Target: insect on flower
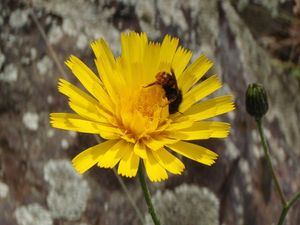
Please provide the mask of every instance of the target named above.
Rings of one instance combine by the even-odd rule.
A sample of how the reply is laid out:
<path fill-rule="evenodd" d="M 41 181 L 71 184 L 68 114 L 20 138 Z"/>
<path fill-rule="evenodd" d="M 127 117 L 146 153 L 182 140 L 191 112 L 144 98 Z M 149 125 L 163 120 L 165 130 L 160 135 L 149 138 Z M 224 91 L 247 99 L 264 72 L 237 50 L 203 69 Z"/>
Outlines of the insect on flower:
<path fill-rule="evenodd" d="M 168 73 L 164 71 L 163 72 L 159 72 L 156 76 L 156 81 L 146 86 L 147 87 L 154 85 L 161 85 L 165 92 L 165 94 L 169 102 L 169 113 L 172 114 L 178 112 L 178 110 L 179 106 L 182 101 L 182 92 L 178 87 L 178 86 L 175 74 L 173 69 L 171 69 L 171 73 Z"/>

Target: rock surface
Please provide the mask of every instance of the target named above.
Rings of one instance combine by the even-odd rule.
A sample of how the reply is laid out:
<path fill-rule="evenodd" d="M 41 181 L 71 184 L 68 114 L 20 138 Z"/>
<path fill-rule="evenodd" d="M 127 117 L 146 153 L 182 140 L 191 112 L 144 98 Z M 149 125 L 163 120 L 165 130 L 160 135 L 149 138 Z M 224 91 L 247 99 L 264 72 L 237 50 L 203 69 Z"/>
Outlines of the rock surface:
<path fill-rule="evenodd" d="M 164 224 L 183 225 L 181 224 L 190 225 L 219 225 L 219 207 L 220 203 L 218 198 L 209 189 L 205 188 L 199 188 L 198 186 L 192 185 L 183 184 L 178 186 L 172 191 L 168 190 L 164 192 L 158 191 L 153 197 L 153 203 L 156 208 L 161 223 Z M 148 214 L 146 217 L 146 224 L 151 225 L 153 224 L 151 217 Z"/>
<path fill-rule="evenodd" d="M 182 176 L 174 176 L 165 182 L 151 185 L 151 190 L 157 198 L 166 199 L 169 208 L 174 203 L 174 211 L 161 207 L 165 224 L 174 224 L 174 212 L 181 212 L 177 222 L 184 220 L 184 216 L 194 214 L 195 210 L 205 209 L 210 205 L 212 224 L 263 225 L 276 223 L 280 212 L 280 202 L 270 178 L 259 142 L 253 119 L 246 114 L 244 104 L 244 95 L 248 82 L 259 82 L 265 85 L 270 99 L 270 109 L 264 122 L 275 167 L 285 194 L 290 198 L 300 187 L 300 138 L 300 106 L 299 88 L 300 80 L 299 58 L 300 54 L 299 31 L 299 20 L 293 12 L 297 13 L 297 7 L 292 0 L 237 1 L 221 0 L 198 1 L 194 0 L 179 1 L 151 0 L 147 1 L 129 0 L 63 0 L 32 0 L 32 6 L 21 0 L 2 0 L 0 4 L 0 191 L 0 225 L 50 225 L 54 224 L 65 225 L 109 225 L 139 225 L 145 217 L 147 208 L 141 195 L 140 188 L 135 179 L 123 179 L 141 215 L 134 210 L 112 170 L 94 168 L 82 177 L 74 172 L 70 159 L 84 149 L 97 143 L 93 136 L 52 129 L 49 124 L 49 112 L 67 111 L 67 99 L 57 92 L 57 79 L 62 76 L 76 83 L 70 72 L 62 65 L 60 70 L 57 61 L 61 63 L 71 54 L 77 55 L 93 68 L 93 57 L 87 43 L 104 36 L 116 55 L 120 53 L 119 33 L 127 30 L 146 31 L 152 40 L 161 40 L 166 33 L 179 37 L 182 45 L 194 51 L 193 59 L 203 52 L 215 62 L 214 68 L 209 74 L 218 73 L 225 85 L 221 93 L 233 93 L 238 109 L 221 119 L 233 123 L 230 137 L 225 140 L 213 140 L 200 143 L 214 150 L 220 155 L 216 164 L 209 168 L 184 159 L 186 170 Z M 300 221 L 300 208 L 299 203 L 289 214 L 286 225 L 298 225 Z M 33 12 L 46 35 L 47 44 L 32 17 Z M 183 224 L 204 224 L 195 214 L 196 223 L 191 220 Z M 49 44 L 57 55 L 57 59 L 53 58 Z M 198 205 L 191 199 L 191 194 L 198 198 Z M 175 198 L 188 202 L 176 203 Z M 186 206 L 186 215 L 182 211 L 182 206 Z"/>

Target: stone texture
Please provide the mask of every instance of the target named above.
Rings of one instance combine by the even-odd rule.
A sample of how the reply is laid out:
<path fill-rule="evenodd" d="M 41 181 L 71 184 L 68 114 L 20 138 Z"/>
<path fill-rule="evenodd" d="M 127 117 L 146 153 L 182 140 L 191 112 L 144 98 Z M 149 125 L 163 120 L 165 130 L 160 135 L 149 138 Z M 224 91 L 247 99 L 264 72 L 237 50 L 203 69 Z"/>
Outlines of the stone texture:
<path fill-rule="evenodd" d="M 84 180 L 77 174 L 69 160 L 51 160 L 44 166 L 44 179 L 49 183 L 50 187 L 49 193 L 47 197 L 47 203 L 53 217 L 53 218 L 60 219 L 60 218 L 73 221 L 80 219 L 82 213 L 85 211 L 90 189 L 87 182 Z"/>
<path fill-rule="evenodd" d="M 8 196 L 9 192 L 9 187 L 4 183 L 0 181 L 0 198 L 6 198 Z"/>
<path fill-rule="evenodd" d="M 183 224 L 188 225 L 219 225 L 219 207 L 220 203 L 218 198 L 209 189 L 205 188 L 199 188 L 198 186 L 192 185 L 183 184 L 178 186 L 172 191 L 168 190 L 164 192 L 158 191 L 153 197 L 153 201 L 162 224 L 168 224 L 179 225 Z M 147 214 L 146 220 L 146 224 L 151 225 L 153 224 L 151 217 Z"/>
<path fill-rule="evenodd" d="M 17 221 L 19 225 L 52 225 L 53 223 L 53 221 L 51 217 L 49 212 L 43 208 L 43 207 L 36 203 L 32 204 L 25 206 L 18 207 L 15 212 L 15 216 Z"/>

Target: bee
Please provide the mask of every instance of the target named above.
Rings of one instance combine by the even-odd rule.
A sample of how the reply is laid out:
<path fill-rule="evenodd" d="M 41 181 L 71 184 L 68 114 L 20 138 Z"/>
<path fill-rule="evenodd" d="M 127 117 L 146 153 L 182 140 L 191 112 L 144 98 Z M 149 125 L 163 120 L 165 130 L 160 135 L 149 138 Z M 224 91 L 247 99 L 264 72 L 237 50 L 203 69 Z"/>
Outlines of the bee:
<path fill-rule="evenodd" d="M 160 72 L 155 76 L 156 80 L 156 81 L 146 86 L 147 87 L 154 85 L 161 85 L 165 92 L 166 98 L 168 99 L 169 103 L 169 113 L 172 114 L 178 112 L 179 105 L 181 104 L 182 100 L 182 92 L 178 87 L 178 86 L 175 74 L 173 69 L 171 69 L 171 73 L 168 73 L 164 71 Z"/>

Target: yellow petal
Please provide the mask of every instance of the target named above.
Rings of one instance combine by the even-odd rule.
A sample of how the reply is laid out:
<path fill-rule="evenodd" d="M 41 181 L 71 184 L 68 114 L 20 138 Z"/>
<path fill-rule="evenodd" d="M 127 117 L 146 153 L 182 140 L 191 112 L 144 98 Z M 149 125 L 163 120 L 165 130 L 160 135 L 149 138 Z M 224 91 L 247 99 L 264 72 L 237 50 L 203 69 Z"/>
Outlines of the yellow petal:
<path fill-rule="evenodd" d="M 166 131 L 173 131 L 182 129 L 190 127 L 193 125 L 194 121 L 187 119 L 189 118 L 182 117 L 178 119 L 169 125 L 165 130 Z"/>
<path fill-rule="evenodd" d="M 160 164 L 162 166 L 170 172 L 174 174 L 181 174 L 183 171 L 185 167 L 183 163 L 177 158 L 166 150 L 167 149 L 162 148 L 154 152 L 152 152 L 154 157 Z"/>
<path fill-rule="evenodd" d="M 176 152 L 186 157 L 196 161 L 198 162 L 209 166 L 213 164 L 217 158 L 217 154 L 208 149 L 205 148 L 201 146 L 186 142 L 182 141 L 178 141 L 180 142 L 176 142 L 175 144 L 167 145 L 166 146 Z"/>
<path fill-rule="evenodd" d="M 124 86 L 124 80 L 120 73 L 117 72 L 116 67 L 116 61 L 113 55 L 113 54 L 107 44 L 103 39 L 99 39 L 91 44 L 91 46 L 96 57 L 95 62 L 98 71 L 102 81 L 111 98 L 111 100 L 115 102 L 116 103 L 118 97 L 117 92 L 117 90 Z"/>
<path fill-rule="evenodd" d="M 65 80 L 61 78 L 58 83 L 58 91 L 70 98 L 74 104 L 80 105 L 80 106 L 88 108 L 92 108 L 91 105 L 93 105 L 98 104 L 97 100 L 94 99 L 94 98 L 87 94 L 83 91 L 66 80 Z"/>
<path fill-rule="evenodd" d="M 201 121 L 199 122 L 194 122 L 192 126 L 188 128 L 180 130 L 176 130 L 175 132 L 170 132 L 168 135 L 169 137 L 184 140 L 198 140 L 212 138 L 224 138 L 228 136 L 230 127 L 230 124 L 222 122 L 210 121 Z"/>
<path fill-rule="evenodd" d="M 50 116 L 50 122 L 52 126 L 53 127 L 61 129 L 76 131 L 85 133 L 100 134 L 102 137 L 107 139 L 116 138 L 121 134 L 119 129 L 108 124 L 92 121 L 85 119 L 80 116 L 76 114 L 66 113 L 51 113 Z"/>
<path fill-rule="evenodd" d="M 198 101 L 202 99 L 212 93 L 218 89 L 222 86 L 216 75 L 213 75 L 193 88 L 183 96 L 183 101 L 179 107 L 179 112 L 184 112 L 190 107 Z"/>
<path fill-rule="evenodd" d="M 178 80 L 178 84 L 184 94 L 198 81 L 202 78 L 205 73 L 211 68 L 213 64 L 206 56 L 202 55 L 190 65 L 188 67 L 179 77 Z"/>
<path fill-rule="evenodd" d="M 108 46 L 104 39 L 101 38 L 101 39 L 95 41 L 91 43 L 91 46 L 96 58 L 99 58 L 103 56 L 104 54 L 106 58 L 107 58 L 108 62 L 111 66 L 113 66 L 115 62 L 115 60 L 114 56 L 112 52 Z"/>
<path fill-rule="evenodd" d="M 171 66 L 175 73 L 176 77 L 179 77 L 182 73 L 183 71 L 186 67 L 192 56 L 192 52 L 183 48 L 184 47 L 179 46 L 176 51 L 172 62 L 172 66 Z"/>
<path fill-rule="evenodd" d="M 178 141 L 178 140 L 167 138 L 169 137 L 158 136 L 157 137 L 153 137 L 146 140 L 143 140 L 143 143 L 148 147 L 154 151 L 156 151 L 160 149 L 167 144 L 172 144 Z"/>
<path fill-rule="evenodd" d="M 141 85 L 145 86 L 155 81 L 155 76 L 157 75 L 158 71 L 159 62 L 160 58 L 160 51 L 161 47 L 159 43 L 154 43 L 152 42 L 145 46 L 145 52 L 143 62 L 144 70 L 146 71 L 145 74 L 146 76 L 143 84 Z"/>
<path fill-rule="evenodd" d="M 58 88 L 60 93 L 64 94 L 69 97 L 70 102 L 69 104 L 71 108 L 72 109 L 77 113 L 83 117 L 89 119 L 96 121 L 103 122 L 107 122 L 108 120 L 112 120 L 112 118 L 111 113 L 101 106 L 98 101 L 69 82 L 63 79 L 59 79 Z"/>
<path fill-rule="evenodd" d="M 89 169 L 97 163 L 99 157 L 100 157 L 106 152 L 113 146 L 118 142 L 115 140 L 109 140 L 96 145 L 91 147 L 85 150 L 75 157 L 72 161 L 73 164 L 77 172 L 81 174 L 88 170 Z"/>
<path fill-rule="evenodd" d="M 69 103 L 70 108 L 75 112 L 84 118 L 89 120 L 98 122 L 109 123 L 113 120 L 112 115 L 106 112 L 101 108 L 96 105 L 92 108 L 81 107 L 81 106 L 74 104 L 71 100 Z"/>
<path fill-rule="evenodd" d="M 235 107 L 233 101 L 233 97 L 229 95 L 227 96 L 222 96 L 207 100 L 199 103 L 192 106 L 186 111 L 182 117 L 186 117 L 188 119 L 196 121 L 202 120 L 210 118 L 232 111 Z"/>
<path fill-rule="evenodd" d="M 158 182 L 164 180 L 168 178 L 168 175 L 166 171 L 159 163 L 154 157 L 151 150 L 148 150 L 147 153 L 147 158 L 143 160 L 145 166 L 146 172 L 151 182 Z"/>
<path fill-rule="evenodd" d="M 122 65 L 122 69 L 125 69 L 126 72 L 123 75 L 126 81 L 126 85 L 132 87 L 136 86 L 137 85 L 141 85 L 141 80 L 144 76 L 143 71 L 138 71 L 143 73 L 141 74 L 137 74 L 136 69 L 137 65 L 142 62 L 143 57 L 144 59 L 144 54 L 145 48 L 148 42 L 147 34 L 143 33 L 129 32 L 131 33 L 122 33 L 121 36 L 121 45 L 122 53 L 121 58 L 119 61 Z"/>
<path fill-rule="evenodd" d="M 111 111 L 112 111 L 112 103 L 106 91 L 102 88 L 102 83 L 98 77 L 78 58 L 75 56 L 70 56 L 69 60 L 66 61 L 66 65 L 70 68 L 73 73 L 82 84 L 87 90 L 89 92 L 106 108 Z"/>
<path fill-rule="evenodd" d="M 70 107 L 77 113 L 83 117 L 92 120 L 101 122 L 105 122 L 107 121 L 107 117 L 111 118 L 111 117 L 108 112 L 107 112 L 100 106 L 98 101 L 75 86 L 69 82 L 63 79 L 59 79 L 58 86 L 58 90 L 63 94 L 69 97 L 70 102 L 69 103 Z"/>
<path fill-rule="evenodd" d="M 123 140 L 121 140 L 111 148 L 103 155 L 98 159 L 98 166 L 102 168 L 113 168 L 120 160 L 124 155 L 128 153 L 128 151 L 132 151 L 132 145 Z"/>
<path fill-rule="evenodd" d="M 168 135 L 169 137 L 174 138 L 180 140 L 194 140 L 207 139 L 211 137 L 212 131 L 210 130 L 200 130 L 196 131 L 180 131 L 170 132 Z"/>
<path fill-rule="evenodd" d="M 198 121 L 200 122 L 195 122 L 192 127 L 182 130 L 180 131 L 184 132 L 188 132 L 192 133 L 200 131 L 209 130 L 213 133 L 210 134 L 210 138 L 224 138 L 228 136 L 230 128 L 230 124 L 228 123 L 216 121 Z M 199 139 L 201 139 L 200 137 Z"/>
<path fill-rule="evenodd" d="M 147 158 L 147 149 L 144 143 L 143 143 L 139 141 L 134 145 L 134 153 L 139 156 L 139 157 L 144 159 Z"/>
<path fill-rule="evenodd" d="M 136 175 L 139 165 L 140 158 L 134 153 L 133 149 L 129 150 L 120 161 L 118 168 L 118 174 L 119 174 L 126 177 L 132 177 L 136 176 Z"/>
<path fill-rule="evenodd" d="M 161 45 L 160 58 L 161 66 L 163 66 L 165 64 L 170 66 L 173 60 L 177 47 L 179 43 L 179 39 L 178 38 L 174 38 L 169 35 L 166 35 L 163 40 L 163 41 Z M 169 73 L 170 68 L 165 68 L 161 67 L 160 70 L 163 71 L 167 69 L 169 70 L 167 70 Z"/>

